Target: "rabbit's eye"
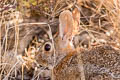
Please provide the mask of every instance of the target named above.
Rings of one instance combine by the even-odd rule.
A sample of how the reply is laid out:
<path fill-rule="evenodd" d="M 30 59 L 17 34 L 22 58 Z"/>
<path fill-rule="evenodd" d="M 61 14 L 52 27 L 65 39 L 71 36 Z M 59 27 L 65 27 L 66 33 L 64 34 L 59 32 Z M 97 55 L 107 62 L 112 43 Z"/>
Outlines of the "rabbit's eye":
<path fill-rule="evenodd" d="M 47 45 L 46 43 L 45 48 L 46 51 L 50 51 L 51 47 L 48 43 Z"/>
<path fill-rule="evenodd" d="M 51 51 L 52 47 L 51 43 L 46 43 L 44 46 L 44 50 L 47 51 Z"/>

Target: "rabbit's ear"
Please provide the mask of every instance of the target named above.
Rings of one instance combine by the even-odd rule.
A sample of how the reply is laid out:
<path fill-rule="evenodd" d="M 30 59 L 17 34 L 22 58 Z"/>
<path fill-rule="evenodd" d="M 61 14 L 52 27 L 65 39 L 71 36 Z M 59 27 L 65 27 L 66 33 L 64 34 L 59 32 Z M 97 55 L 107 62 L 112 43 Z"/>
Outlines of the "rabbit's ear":
<path fill-rule="evenodd" d="M 72 37 L 73 27 L 73 18 L 72 13 L 68 10 L 66 10 L 62 12 L 59 17 L 59 35 L 62 40 L 66 41 Z"/>
<path fill-rule="evenodd" d="M 75 8 L 72 13 L 73 17 L 73 25 L 74 25 L 72 34 L 73 36 L 77 34 L 78 34 L 80 26 L 79 27 L 80 23 L 80 13 L 78 9 L 76 8 Z"/>

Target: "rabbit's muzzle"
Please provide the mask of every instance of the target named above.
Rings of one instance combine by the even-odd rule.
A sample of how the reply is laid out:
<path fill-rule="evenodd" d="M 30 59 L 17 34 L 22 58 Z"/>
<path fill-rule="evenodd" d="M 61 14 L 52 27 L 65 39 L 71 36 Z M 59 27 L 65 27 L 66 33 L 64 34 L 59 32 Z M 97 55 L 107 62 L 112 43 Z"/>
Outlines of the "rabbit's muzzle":
<path fill-rule="evenodd" d="M 43 67 L 47 67 L 49 69 L 53 67 L 54 65 L 54 56 L 53 52 L 45 52 L 47 51 L 40 53 L 35 56 L 35 58 L 38 64 Z"/>

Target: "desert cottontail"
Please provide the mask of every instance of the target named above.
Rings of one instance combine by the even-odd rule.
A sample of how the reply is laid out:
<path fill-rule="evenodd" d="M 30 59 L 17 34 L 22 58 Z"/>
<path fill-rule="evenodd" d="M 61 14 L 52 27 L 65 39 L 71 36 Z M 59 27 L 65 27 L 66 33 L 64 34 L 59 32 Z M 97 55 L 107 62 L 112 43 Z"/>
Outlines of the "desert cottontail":
<path fill-rule="evenodd" d="M 80 14 L 78 10 L 76 9 L 75 9 L 72 14 L 69 10 L 62 11 L 59 17 L 59 33 L 58 35 L 53 37 L 53 39 L 48 36 L 50 35 L 44 34 L 41 35 L 41 33 L 36 37 L 37 43 L 36 41 L 31 45 L 38 44 L 34 46 L 36 47 L 36 49 L 35 58 L 36 62 L 40 65 L 47 68 L 52 69 L 53 72 L 52 79 L 57 80 L 120 80 L 120 53 L 109 45 L 104 45 L 93 48 L 89 50 L 83 51 L 79 51 L 74 47 L 73 42 L 72 43 L 74 37 L 77 33 L 79 26 Z"/>

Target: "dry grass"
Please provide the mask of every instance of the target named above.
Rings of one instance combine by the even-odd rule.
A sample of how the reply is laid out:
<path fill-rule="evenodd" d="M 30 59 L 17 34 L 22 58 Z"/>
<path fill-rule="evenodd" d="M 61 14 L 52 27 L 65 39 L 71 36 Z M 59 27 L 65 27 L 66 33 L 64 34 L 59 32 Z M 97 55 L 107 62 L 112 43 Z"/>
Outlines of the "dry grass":
<path fill-rule="evenodd" d="M 120 1 L 118 0 L 78 0 L 79 2 L 74 1 L 70 0 L 56 0 L 56 2 L 55 2 L 52 0 L 51 5 L 43 6 L 45 7 L 43 8 L 51 6 L 53 8 L 52 10 L 48 9 L 44 11 L 41 11 L 43 13 L 37 15 L 37 16 L 41 17 L 41 14 L 44 15 L 47 19 L 52 20 L 54 20 L 56 17 L 58 20 L 58 16 L 61 11 L 68 9 L 72 11 L 75 8 L 73 7 L 77 7 L 79 10 L 81 14 L 80 23 L 80 33 L 84 31 L 87 31 L 92 39 L 89 45 L 91 49 L 92 45 L 105 44 L 109 44 L 113 45 L 116 49 L 120 49 L 120 20 Z M 0 79 L 9 79 L 10 77 L 14 79 L 17 75 L 17 72 L 21 72 L 20 67 L 22 67 L 22 63 L 26 63 L 25 62 L 18 54 L 23 54 L 18 52 L 20 51 L 24 51 L 24 49 L 20 50 L 19 45 L 21 44 L 23 36 L 24 34 L 24 37 L 28 35 L 27 34 L 31 35 L 30 29 L 34 28 L 33 27 L 29 29 L 29 26 L 26 30 L 26 33 L 22 33 L 19 31 L 22 31 L 21 26 L 28 25 L 48 25 L 49 27 L 50 33 L 52 32 L 49 24 L 40 22 L 40 23 L 33 22 L 29 21 L 31 23 L 21 23 L 24 19 L 28 18 L 32 17 L 36 17 L 35 13 L 31 13 L 31 15 L 28 16 L 26 16 L 29 11 L 30 13 L 30 11 L 31 6 L 28 10 L 28 12 L 24 12 L 24 14 L 19 11 L 17 11 L 17 7 L 16 7 L 15 3 L 18 3 L 15 1 L 14 0 L 11 4 L 11 5 L 12 6 L 8 5 L 9 8 L 3 7 L 0 6 Z M 5 0 L 4 2 L 0 1 L 0 4 L 4 5 L 6 4 L 10 4 L 10 1 Z M 37 5 L 34 6 L 36 10 L 36 12 L 40 12 L 35 6 L 36 6 L 40 7 Z M 39 74 L 33 76 L 36 78 L 38 78 L 36 76 L 41 73 L 37 73 Z M 20 8 L 24 6 L 23 4 Z M 52 38 L 53 38 L 51 34 L 50 36 Z M 52 3 L 53 4 L 55 5 L 52 6 Z M 13 74 L 14 76 L 14 77 L 12 76 Z M 32 15 L 33 14 L 35 14 L 35 15 Z"/>

